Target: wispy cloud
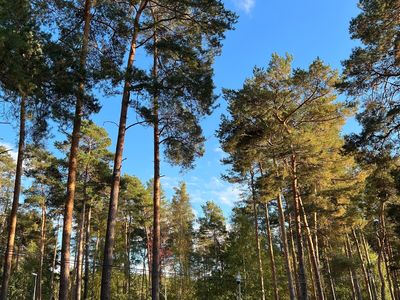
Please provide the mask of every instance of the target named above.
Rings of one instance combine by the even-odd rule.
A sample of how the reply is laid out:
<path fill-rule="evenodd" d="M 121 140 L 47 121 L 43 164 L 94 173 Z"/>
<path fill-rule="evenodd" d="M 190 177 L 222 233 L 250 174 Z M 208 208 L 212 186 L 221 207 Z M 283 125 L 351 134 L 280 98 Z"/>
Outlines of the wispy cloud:
<path fill-rule="evenodd" d="M 6 148 L 7 151 L 8 149 L 8 155 L 9 153 L 14 160 L 15 162 L 17 159 L 18 153 L 14 150 L 14 146 L 11 145 L 11 144 L 4 142 L 0 142 L 0 145 Z"/>
<path fill-rule="evenodd" d="M 235 4 L 238 9 L 243 11 L 248 14 L 250 13 L 255 6 L 255 0 L 233 0 Z"/>

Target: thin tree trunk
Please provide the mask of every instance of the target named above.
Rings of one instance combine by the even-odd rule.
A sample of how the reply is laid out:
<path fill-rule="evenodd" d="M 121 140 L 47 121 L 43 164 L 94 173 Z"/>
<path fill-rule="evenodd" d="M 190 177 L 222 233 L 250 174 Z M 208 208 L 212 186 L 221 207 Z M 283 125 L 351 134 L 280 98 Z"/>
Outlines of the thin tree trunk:
<path fill-rule="evenodd" d="M 371 290 L 368 276 L 364 261 L 361 251 L 358 239 L 354 230 L 353 228 L 352 230 L 353 238 L 354 238 L 357 250 L 358 255 L 360 260 L 364 278 L 367 293 L 370 300 L 373 300 L 373 298 Z"/>
<path fill-rule="evenodd" d="M 83 300 L 87 300 L 89 296 L 89 286 L 90 266 L 90 230 L 92 206 L 91 203 L 88 206 L 86 217 L 85 225 L 86 229 L 85 236 L 85 264 L 84 285 L 84 289 Z"/>
<path fill-rule="evenodd" d="M 278 289 L 277 278 L 275 260 L 274 252 L 273 247 L 272 235 L 271 231 L 270 222 L 269 216 L 268 203 L 265 203 L 265 210 L 266 226 L 268 243 L 268 247 L 270 259 L 271 267 L 271 272 L 274 290 L 274 299 L 277 300 L 279 299 L 279 294 Z"/>
<path fill-rule="evenodd" d="M 263 268 L 262 263 L 261 250 L 259 237 L 258 220 L 258 215 L 257 200 L 255 188 L 254 184 L 254 174 L 252 170 L 250 172 L 251 175 L 250 180 L 250 185 L 252 198 L 253 208 L 254 225 L 255 235 L 255 240 L 257 249 L 257 253 L 258 263 L 259 273 L 260 287 L 262 295 L 262 300 L 266 299 L 265 293 L 264 282 Z"/>
<path fill-rule="evenodd" d="M 25 97 L 22 97 L 20 104 L 20 112 L 19 137 L 18 154 L 16 168 L 14 188 L 12 207 L 9 220 L 7 244 L 5 253 L 3 269 L 2 287 L 0 293 L 0 300 L 6 300 L 8 296 L 8 291 L 9 283 L 11 272 L 11 268 L 13 257 L 17 219 L 17 213 L 19 202 L 21 187 L 21 181 L 23 164 L 25 149 L 25 128 L 26 116 Z"/>
<path fill-rule="evenodd" d="M 97 236 L 95 246 L 92 263 L 92 284 L 91 295 L 91 299 L 93 300 L 95 296 L 95 290 L 94 286 L 96 269 L 96 264 L 98 256 L 98 252 L 100 239 L 100 232 L 98 228 L 97 232 Z"/>
<path fill-rule="evenodd" d="M 296 290 L 297 296 L 300 295 L 300 287 L 298 275 L 297 262 L 297 257 L 295 249 L 294 234 L 293 229 L 292 231 L 293 226 L 293 223 L 292 218 L 290 214 L 288 214 L 289 220 L 289 228 L 290 244 L 292 260 L 293 269 L 296 286 Z"/>
<path fill-rule="evenodd" d="M 297 247 L 298 271 L 299 288 L 300 288 L 299 300 L 308 300 L 307 284 L 307 280 L 305 268 L 304 257 L 304 250 L 302 238 L 301 217 L 301 211 L 299 198 L 298 187 L 297 168 L 296 155 L 292 154 L 291 158 L 292 176 L 292 187 L 294 207 L 295 235 L 296 235 Z"/>
<path fill-rule="evenodd" d="M 84 13 L 84 27 L 79 67 L 80 67 L 80 79 L 79 88 L 76 99 L 74 120 L 73 123 L 73 129 L 71 137 L 71 145 L 69 158 L 67 186 L 67 194 L 65 202 L 64 218 L 61 255 L 61 268 L 60 277 L 59 300 L 68 300 L 69 298 L 70 255 L 70 244 L 72 227 L 74 202 L 76 185 L 77 173 L 78 154 L 81 125 L 85 95 L 85 72 L 88 50 L 90 30 L 91 15 L 90 12 L 92 1 L 90 0 L 85 0 Z"/>
<path fill-rule="evenodd" d="M 54 295 L 53 294 L 55 290 L 55 279 L 54 281 L 56 264 L 57 255 L 58 237 L 60 230 L 61 227 L 60 222 L 60 216 L 57 223 L 57 231 L 55 237 L 55 241 L 53 255 L 52 265 L 52 269 L 50 281 L 50 289 L 51 287 L 50 294 L 50 300 L 52 300 L 54 299 Z"/>
<path fill-rule="evenodd" d="M 130 261 L 130 234 L 129 229 L 130 223 L 129 225 L 127 219 L 125 222 L 125 270 L 125 277 L 124 290 L 124 294 L 128 297 L 129 297 L 130 287 L 130 268 L 131 270 Z"/>
<path fill-rule="evenodd" d="M 83 263 L 84 245 L 84 237 L 85 229 L 84 231 L 85 226 L 86 204 L 86 196 L 84 196 L 83 204 L 80 221 L 79 222 L 79 227 L 78 231 L 79 233 L 78 237 L 78 241 L 76 265 L 75 291 L 74 295 L 75 300 L 81 300 L 82 284 Z M 84 194 L 86 194 L 85 191 Z"/>
<path fill-rule="evenodd" d="M 277 199 L 279 218 L 279 222 L 281 233 L 281 237 L 282 241 L 285 260 L 285 266 L 288 283 L 288 285 L 290 300 L 295 300 L 295 291 L 293 283 L 292 271 L 290 265 L 290 260 L 289 249 L 286 230 L 285 221 L 282 203 L 282 199 L 281 192 L 278 192 Z"/>
<path fill-rule="evenodd" d="M 109 209 L 104 249 L 104 256 L 102 269 L 101 288 L 100 300 L 111 300 L 111 277 L 113 262 L 113 251 L 115 236 L 115 227 L 117 214 L 120 185 L 122 163 L 127 121 L 127 116 L 130 99 L 130 89 L 131 85 L 130 81 L 130 77 L 136 53 L 136 45 L 139 32 L 139 20 L 143 11 L 147 4 L 148 0 L 142 0 L 136 14 L 134 21 L 134 26 L 126 70 L 126 77 L 124 85 L 119 124 L 118 135 L 114 160 L 114 164 L 111 188 Z"/>
<path fill-rule="evenodd" d="M 329 281 L 330 285 L 330 289 L 332 298 L 330 299 L 336 300 L 335 284 L 332 276 L 331 271 L 328 255 L 327 255 L 326 251 L 324 251 L 324 255 L 326 267 L 328 274 Z M 327 250 L 327 246 L 325 243 L 325 250 Z"/>
<path fill-rule="evenodd" d="M 157 92 L 154 92 L 153 99 L 153 124 L 154 164 L 153 199 L 153 227 L 152 262 L 152 300 L 160 300 L 160 283 L 161 261 L 160 253 L 161 243 L 160 220 L 160 205 L 161 201 L 160 188 L 160 148 L 159 113 L 159 105 Z M 158 68 L 157 63 L 158 59 L 157 40 L 157 29 L 154 29 L 153 71 L 153 79 L 156 83 L 158 75 Z M 156 22 L 156 17 L 154 16 Z"/>
<path fill-rule="evenodd" d="M 356 272 L 355 271 L 352 267 L 350 271 L 353 279 L 357 297 L 358 300 L 362 300 L 362 295 Z M 352 255 L 353 257 L 350 241 L 348 234 L 346 234 L 346 244 L 347 254 L 348 258 L 352 259 Z"/>
<path fill-rule="evenodd" d="M 371 288 L 374 299 L 377 299 L 377 290 L 374 276 L 373 272 L 372 265 L 368 251 L 367 246 L 367 244 L 364 236 L 361 231 L 360 235 L 365 255 L 367 262 L 367 270 L 369 275 L 369 279 L 371 284 Z"/>
<path fill-rule="evenodd" d="M 304 225 L 305 225 L 306 231 L 306 237 L 308 241 L 308 245 L 311 264 L 312 268 L 314 272 L 314 277 L 316 290 L 317 298 L 322 300 L 324 299 L 324 295 L 323 291 L 321 278 L 320 274 L 319 267 L 316 256 L 316 252 L 311 232 L 302 200 L 299 193 L 298 198 L 298 199 L 302 216 Z M 298 193 L 298 188 L 297 191 Z"/>
<path fill-rule="evenodd" d="M 43 265 L 45 248 L 46 230 L 46 208 L 45 201 L 44 199 L 42 205 L 41 224 L 41 231 L 40 250 L 39 267 L 37 285 L 37 294 L 36 299 L 38 300 L 42 300 L 42 294 L 43 274 Z"/>
<path fill-rule="evenodd" d="M 318 299 L 316 283 L 314 272 L 312 265 L 309 244 L 308 246 L 307 257 L 308 267 L 311 283 L 311 289 L 313 297 L 311 298 L 316 300 Z M 308 244 L 307 243 L 307 241 L 305 237 L 304 238 L 304 243 Z"/>
<path fill-rule="evenodd" d="M 382 238 L 378 236 L 379 251 L 378 256 L 378 270 L 381 283 L 381 291 L 380 289 L 381 295 L 381 300 L 385 300 L 386 298 L 386 293 L 385 291 L 386 287 L 385 280 L 382 268 L 382 263 L 383 249 L 383 245 L 381 239 Z"/>

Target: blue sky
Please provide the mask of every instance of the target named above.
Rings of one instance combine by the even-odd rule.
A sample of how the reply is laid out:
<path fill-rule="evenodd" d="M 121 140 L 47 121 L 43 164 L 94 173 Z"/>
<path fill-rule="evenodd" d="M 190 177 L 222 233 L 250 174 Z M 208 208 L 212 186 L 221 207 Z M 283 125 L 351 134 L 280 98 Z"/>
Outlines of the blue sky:
<path fill-rule="evenodd" d="M 287 52 L 294 55 L 294 67 L 307 67 L 317 56 L 336 69 L 341 69 L 340 62 L 348 57 L 352 48 L 356 45 L 356 41 L 351 41 L 348 33 L 349 21 L 358 14 L 357 0 L 336 0 L 332 1 L 310 0 L 225 0 L 226 6 L 238 13 L 240 17 L 235 30 L 227 33 L 222 53 L 215 61 L 215 77 L 216 93 L 220 94 L 221 88 L 240 88 L 244 80 L 251 75 L 254 66 L 266 66 L 272 53 L 283 55 Z M 202 122 L 204 133 L 207 138 L 205 155 L 196 161 L 196 168 L 182 174 L 179 169 L 162 162 L 161 170 L 163 187 L 168 197 L 172 196 L 174 186 L 183 180 L 187 183 L 192 205 L 196 213 L 200 213 L 202 204 L 209 200 L 217 202 L 222 208 L 227 216 L 240 194 L 239 188 L 222 181 L 220 177 L 226 168 L 219 163 L 223 153 L 215 136 L 221 115 L 225 110 L 226 106 L 222 98 L 218 99 L 220 107 L 209 117 Z M 145 182 L 152 177 L 152 136 L 150 128 L 137 127 L 128 129 L 124 157 L 123 172 L 137 176 Z M 103 107 L 100 113 L 92 118 L 97 124 L 106 128 L 115 143 L 117 130 L 115 125 L 103 122 L 110 121 L 117 122 L 119 118 L 120 97 L 102 98 Z M 15 148 L 17 132 L 11 126 L 1 125 L 0 143 Z M 358 130 L 354 120 L 349 120 L 344 129 L 344 133 Z M 135 114 L 130 110 L 130 121 L 135 122 Z M 115 149 L 114 143 L 111 150 Z"/>

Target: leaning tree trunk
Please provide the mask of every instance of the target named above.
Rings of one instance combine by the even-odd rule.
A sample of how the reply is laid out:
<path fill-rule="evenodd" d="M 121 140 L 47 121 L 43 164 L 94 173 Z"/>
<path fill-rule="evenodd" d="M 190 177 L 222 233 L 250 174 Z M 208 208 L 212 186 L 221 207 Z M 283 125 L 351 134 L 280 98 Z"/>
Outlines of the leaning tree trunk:
<path fill-rule="evenodd" d="M 308 300 L 307 284 L 307 280 L 305 268 L 304 257 L 304 248 L 302 239 L 301 216 L 301 211 L 299 197 L 298 189 L 297 166 L 296 155 L 292 154 L 291 158 L 292 176 L 292 188 L 294 208 L 295 233 L 297 244 L 297 248 L 298 270 L 298 277 L 300 293 L 298 296 L 300 300 Z"/>
<path fill-rule="evenodd" d="M 136 53 L 137 41 L 139 33 L 139 20 L 142 13 L 147 4 L 148 0 L 142 0 L 139 9 L 137 10 L 134 22 L 134 26 L 126 70 L 126 77 L 123 90 L 118 135 L 114 160 L 114 164 L 111 187 L 109 210 L 107 222 L 107 227 L 105 239 L 103 264 L 102 266 L 101 293 L 100 300 L 111 300 L 111 277 L 113 262 L 113 251 L 115 236 L 115 229 L 118 205 L 118 200 L 120 187 L 121 171 L 127 123 L 127 116 L 130 99 L 130 87 L 131 89 L 130 77 L 132 70 Z"/>
<path fill-rule="evenodd" d="M 61 257 L 60 285 L 59 290 L 59 300 L 68 300 L 69 298 L 70 255 L 70 244 L 72 227 L 74 202 L 76 185 L 77 174 L 78 152 L 82 118 L 85 94 L 85 71 L 88 51 L 90 30 L 91 15 L 90 12 L 92 1 L 90 0 L 85 0 L 84 13 L 84 27 L 81 52 L 79 65 L 80 69 L 80 79 L 79 88 L 76 99 L 74 120 L 73 125 L 73 129 L 71 137 L 71 145 L 69 158 L 67 186 L 67 194 L 65 202 L 64 218 L 62 242 Z"/>
<path fill-rule="evenodd" d="M 257 200 L 255 188 L 254 183 L 254 175 L 253 171 L 250 171 L 251 176 L 250 179 L 250 184 L 252 200 L 253 208 L 254 225 L 255 235 L 255 239 L 257 251 L 258 264 L 259 272 L 260 287 L 262 295 L 262 300 L 266 299 L 265 293 L 264 282 L 263 268 L 262 263 L 261 251 L 259 235 L 258 222 L 258 215 Z"/>
<path fill-rule="evenodd" d="M 281 234 L 281 238 L 283 246 L 283 250 L 285 259 L 285 266 L 288 283 L 288 285 L 290 300 L 295 300 L 295 291 L 293 283 L 292 271 L 290 265 L 290 258 L 289 249 L 286 230 L 284 214 L 282 203 L 282 196 L 280 191 L 279 190 L 277 197 L 277 201 L 279 217 L 279 222 Z"/>
<path fill-rule="evenodd" d="M 43 273 L 43 265 L 45 248 L 46 230 L 46 208 L 45 201 L 44 199 L 42 205 L 41 224 L 41 231 L 40 248 L 39 267 L 37 285 L 37 300 L 42 300 L 42 293 Z"/>
<path fill-rule="evenodd" d="M 0 300 L 6 300 L 8 296 L 8 289 L 11 272 L 11 268 L 12 264 L 14 249 L 15 237 L 17 221 L 17 213 L 19 202 L 21 187 L 21 181 L 24 156 L 25 148 L 25 133 L 26 111 L 26 100 L 23 96 L 20 103 L 20 112 L 19 137 L 18 154 L 16 168 L 15 178 L 13 199 L 8 228 L 8 236 L 7 243 L 4 260 L 3 271 L 2 285 L 0 293 Z"/>

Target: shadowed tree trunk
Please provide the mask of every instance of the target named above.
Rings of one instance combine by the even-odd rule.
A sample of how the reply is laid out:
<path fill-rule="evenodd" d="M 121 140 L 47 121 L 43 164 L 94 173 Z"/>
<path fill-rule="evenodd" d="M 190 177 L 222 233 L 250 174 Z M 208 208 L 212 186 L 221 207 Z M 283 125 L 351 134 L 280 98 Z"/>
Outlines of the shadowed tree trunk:
<path fill-rule="evenodd" d="M 371 290 L 374 298 L 377 299 L 377 290 L 374 276 L 373 271 L 373 267 L 370 258 L 368 250 L 366 241 L 361 231 L 360 233 L 361 240 L 363 247 L 363 248 L 367 262 L 367 270 L 369 277 L 369 278 L 371 285 Z"/>
<path fill-rule="evenodd" d="M 295 250 L 294 233 L 292 229 L 293 227 L 293 222 L 292 218 L 290 214 L 288 214 L 288 218 L 289 220 L 288 225 L 289 223 L 289 228 L 290 246 L 292 259 L 293 271 L 295 275 L 294 278 L 295 278 L 296 290 L 297 295 L 300 295 L 300 286 L 298 278 L 297 259 L 296 251 Z"/>
<path fill-rule="evenodd" d="M 292 186 L 294 213 L 295 233 L 297 245 L 298 274 L 299 288 L 300 292 L 298 296 L 299 300 L 308 300 L 307 285 L 307 281 L 305 269 L 304 256 L 304 250 L 302 238 L 301 217 L 301 211 L 299 199 L 298 189 L 297 168 L 296 155 L 292 154 L 291 158 L 292 178 Z"/>
<path fill-rule="evenodd" d="M 258 215 L 257 198 L 254 184 L 254 174 L 252 170 L 250 172 L 250 184 L 252 200 L 253 208 L 254 225 L 255 235 L 255 239 L 257 251 L 258 266 L 259 272 L 260 287 L 262 295 L 262 300 L 266 300 L 265 296 L 264 279 L 261 252 L 260 242 L 259 238 L 258 219 Z"/>
<path fill-rule="evenodd" d="M 290 265 L 290 258 L 289 249 L 286 230 L 284 214 L 282 203 L 282 196 L 280 190 L 277 195 L 277 199 L 279 218 L 279 222 L 283 247 L 284 254 L 285 260 L 285 267 L 288 283 L 288 285 L 290 300 L 295 300 L 295 292 L 293 282 L 292 271 Z"/>
<path fill-rule="evenodd" d="M 355 271 L 353 268 L 350 269 L 351 277 L 353 280 L 354 285 L 357 298 L 355 299 L 362 300 L 362 295 L 356 272 Z M 345 241 L 346 250 L 348 258 L 352 259 L 352 251 L 350 241 L 348 234 L 346 234 L 346 243 Z"/>
<path fill-rule="evenodd" d="M 58 236 L 61 228 L 60 221 L 61 220 L 59 216 L 57 224 L 57 231 L 55 237 L 55 241 L 53 255 L 52 265 L 52 269 L 50 281 L 50 289 L 51 287 L 50 294 L 50 300 L 51 300 L 55 299 L 53 294 L 55 290 L 55 279 L 54 281 L 55 274 L 56 264 L 58 241 Z"/>
<path fill-rule="evenodd" d="M 22 97 L 20 103 L 19 137 L 18 148 L 18 154 L 16 168 L 15 178 L 13 199 L 11 211 L 9 219 L 7 244 L 4 259 L 3 272 L 2 285 L 0 293 L 0 300 L 6 300 L 8 296 L 8 289 L 12 263 L 14 251 L 15 235 L 17 222 L 17 212 L 19 204 L 20 193 L 21 189 L 21 180 L 23 169 L 22 171 L 25 149 L 25 133 L 26 111 L 26 101 L 25 97 Z"/>
<path fill-rule="evenodd" d="M 81 78 L 80 79 L 79 87 L 76 99 L 75 112 L 73 124 L 73 129 L 71 137 L 71 144 L 68 168 L 67 193 L 65 202 L 64 219 L 62 242 L 61 257 L 60 285 L 59 290 L 59 300 L 69 300 L 69 287 L 70 265 L 70 245 L 72 226 L 74 201 L 75 195 L 77 171 L 78 155 L 79 143 L 83 110 L 84 105 L 85 83 L 85 72 L 89 41 L 91 16 L 90 12 L 92 1 L 90 0 L 85 0 L 84 13 L 84 27 L 81 52 L 79 65 Z"/>
<path fill-rule="evenodd" d="M 270 259 L 271 267 L 271 272 L 274 290 L 274 299 L 277 300 L 279 299 L 279 295 L 277 282 L 277 278 L 275 260 L 273 246 L 272 236 L 270 224 L 269 213 L 268 207 L 268 203 L 265 203 L 265 210 L 266 226 L 268 243 L 268 247 Z"/>
<path fill-rule="evenodd" d="M 115 228 L 118 205 L 118 200 L 120 187 L 121 171 L 127 123 L 127 116 L 130 99 L 130 91 L 131 85 L 129 76 L 130 76 L 134 63 L 136 52 L 137 41 L 139 33 L 139 20 L 143 11 L 146 6 L 148 1 L 142 0 L 135 16 L 134 22 L 134 26 L 126 70 L 126 78 L 124 84 L 122 100 L 118 133 L 114 160 L 114 164 L 111 187 L 109 210 L 107 222 L 107 226 L 104 249 L 104 256 L 102 268 L 101 291 L 101 300 L 111 300 L 111 277 L 113 261 L 113 251 L 115 236 Z"/>

